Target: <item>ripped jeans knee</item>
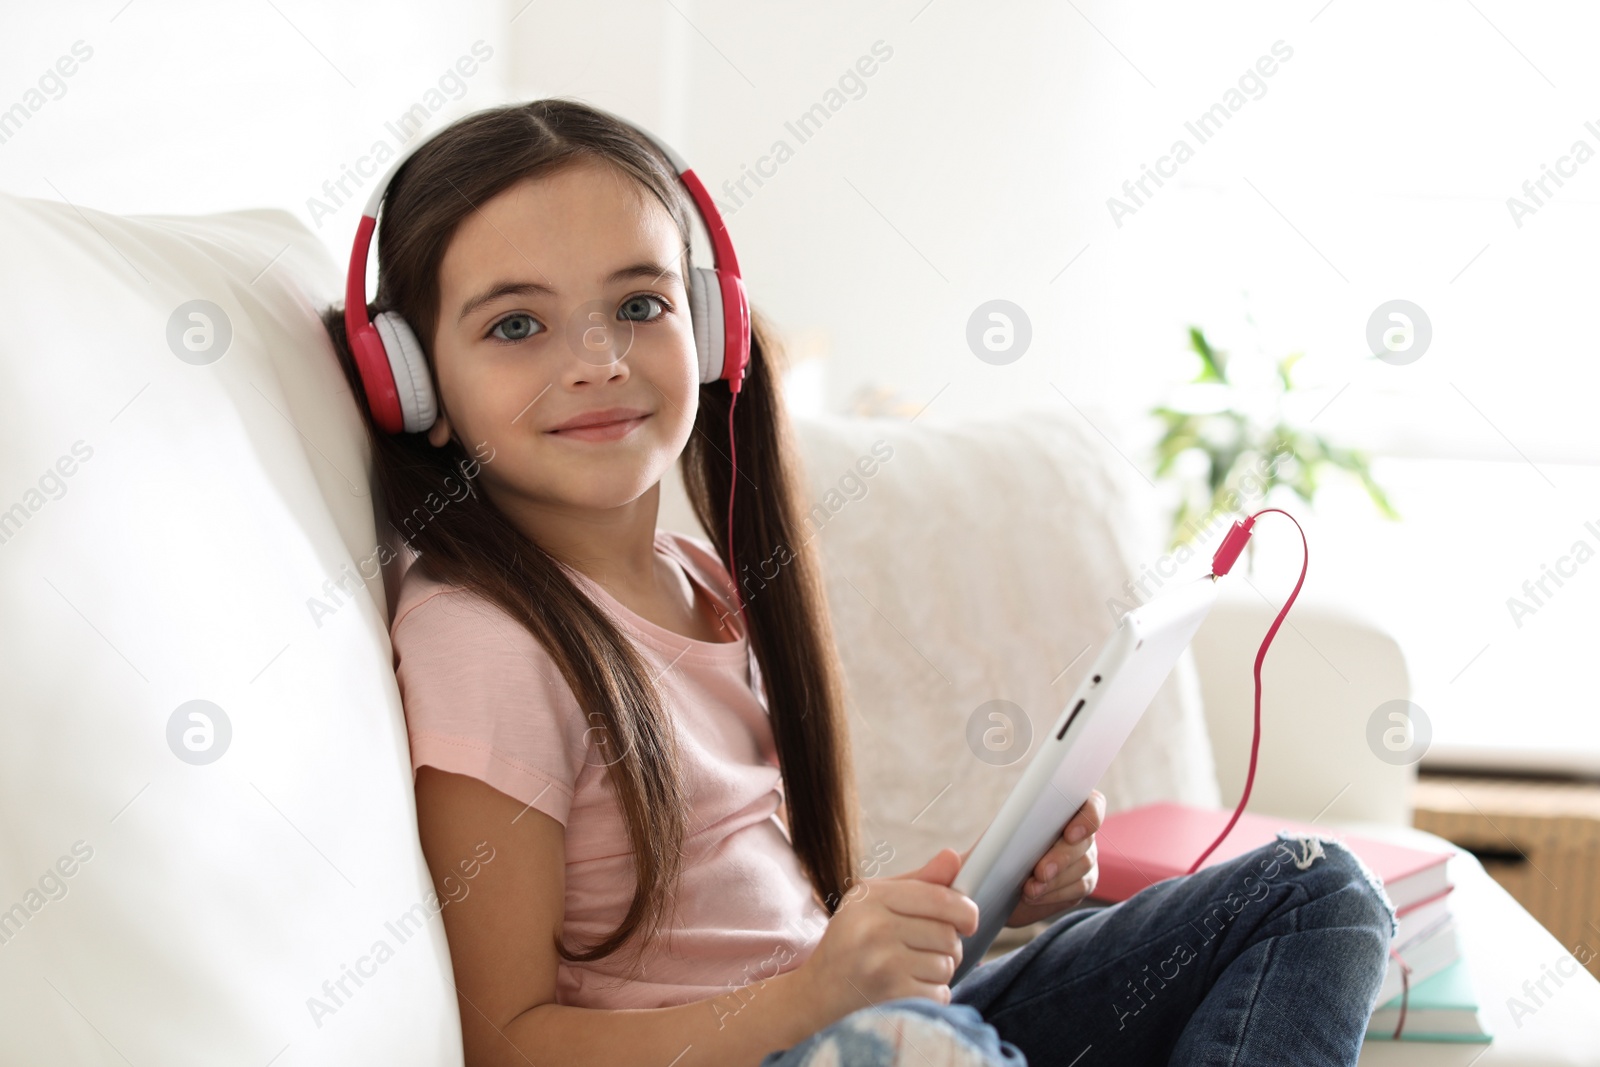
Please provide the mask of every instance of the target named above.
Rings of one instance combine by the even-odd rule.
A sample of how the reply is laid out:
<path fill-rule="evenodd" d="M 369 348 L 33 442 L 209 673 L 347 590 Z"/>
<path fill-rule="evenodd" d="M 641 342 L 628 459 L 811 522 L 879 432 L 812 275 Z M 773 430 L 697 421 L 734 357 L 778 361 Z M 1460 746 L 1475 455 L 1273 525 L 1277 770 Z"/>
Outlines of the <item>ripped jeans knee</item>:
<path fill-rule="evenodd" d="M 1309 870 L 1320 859 L 1325 859 L 1331 891 L 1347 883 L 1358 875 L 1377 904 L 1374 917 L 1379 926 L 1386 926 L 1390 940 L 1398 934 L 1398 922 L 1394 905 L 1380 879 L 1356 853 L 1334 835 L 1280 830 L 1276 833 L 1278 854 L 1298 870 Z"/>

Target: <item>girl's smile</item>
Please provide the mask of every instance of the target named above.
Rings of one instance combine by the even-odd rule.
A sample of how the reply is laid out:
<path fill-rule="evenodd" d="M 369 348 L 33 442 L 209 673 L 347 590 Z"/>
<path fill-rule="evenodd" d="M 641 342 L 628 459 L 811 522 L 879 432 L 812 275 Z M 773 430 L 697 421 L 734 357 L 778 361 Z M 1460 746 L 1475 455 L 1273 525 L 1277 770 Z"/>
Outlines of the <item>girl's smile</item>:
<path fill-rule="evenodd" d="M 651 412 L 636 413 L 631 409 L 607 409 L 582 415 L 569 420 L 561 426 L 547 431 L 550 436 L 567 440 L 579 440 L 589 442 L 610 442 L 619 440 L 629 435 L 651 417 Z"/>

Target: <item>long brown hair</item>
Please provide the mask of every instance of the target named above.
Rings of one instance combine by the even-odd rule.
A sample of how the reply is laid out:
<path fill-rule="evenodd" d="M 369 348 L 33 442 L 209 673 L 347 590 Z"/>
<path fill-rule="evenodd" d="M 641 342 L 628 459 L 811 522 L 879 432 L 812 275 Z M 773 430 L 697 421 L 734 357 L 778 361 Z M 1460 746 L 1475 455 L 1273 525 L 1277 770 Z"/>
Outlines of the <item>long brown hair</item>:
<path fill-rule="evenodd" d="M 557 951 L 567 961 L 589 962 L 609 956 L 640 932 L 639 951 L 662 927 L 681 872 L 689 801 L 669 723 L 646 665 L 631 643 L 549 554 L 519 530 L 477 487 L 460 496 L 460 474 L 474 462 L 458 440 L 436 448 L 423 433 L 389 435 L 376 425 L 366 404 L 359 402 L 372 444 L 373 476 L 382 514 L 409 541 L 429 577 L 476 592 L 521 621 L 554 658 L 585 716 L 619 755 L 606 766 L 625 821 L 634 856 L 635 890 L 629 911 L 613 933 L 583 951 L 571 951 L 556 937 Z M 854 879 L 857 800 L 843 700 L 842 677 L 816 561 L 802 534 L 792 441 L 775 374 L 775 337 L 764 319 L 756 315 L 751 358 L 732 417 L 739 478 L 732 519 L 738 560 L 761 564 L 759 589 L 740 583 L 749 638 L 763 678 L 797 857 L 830 915 Z M 379 288 L 367 311 L 398 310 L 423 343 L 437 396 L 431 345 L 439 314 L 439 265 L 457 227 L 479 205 L 515 183 L 584 161 L 608 164 L 654 194 L 672 215 L 687 249 L 692 204 L 670 165 L 647 139 L 602 112 L 568 99 L 544 99 L 473 114 L 438 133 L 408 159 L 388 189 L 377 238 Z M 731 394 L 726 380 L 700 386 L 697 422 L 679 462 L 688 498 L 722 560 L 729 558 L 725 520 L 732 470 L 727 442 Z M 366 396 L 345 335 L 342 307 L 330 307 L 321 315 L 355 397 Z M 764 566 L 775 558 L 785 562 L 769 579 Z"/>

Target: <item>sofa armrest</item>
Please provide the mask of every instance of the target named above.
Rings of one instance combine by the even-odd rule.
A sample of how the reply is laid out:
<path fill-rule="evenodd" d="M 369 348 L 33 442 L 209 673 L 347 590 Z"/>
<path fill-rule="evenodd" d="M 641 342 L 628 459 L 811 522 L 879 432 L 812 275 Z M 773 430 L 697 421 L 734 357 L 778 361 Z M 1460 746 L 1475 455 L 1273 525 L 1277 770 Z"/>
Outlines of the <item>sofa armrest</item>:
<path fill-rule="evenodd" d="M 1381 758 L 1368 743 L 1368 722 L 1381 704 L 1410 696 L 1404 656 L 1395 640 L 1368 619 L 1301 598 L 1278 633 L 1263 665 L 1262 736 L 1249 810 L 1296 819 L 1359 820 L 1410 826 L 1416 762 L 1394 764 Z M 1194 640 L 1193 646 L 1222 802 L 1231 808 L 1242 793 L 1249 761 L 1253 721 L 1253 665 L 1259 646 L 1280 605 L 1266 602 L 1248 586 L 1224 586 L 1220 601 Z"/>

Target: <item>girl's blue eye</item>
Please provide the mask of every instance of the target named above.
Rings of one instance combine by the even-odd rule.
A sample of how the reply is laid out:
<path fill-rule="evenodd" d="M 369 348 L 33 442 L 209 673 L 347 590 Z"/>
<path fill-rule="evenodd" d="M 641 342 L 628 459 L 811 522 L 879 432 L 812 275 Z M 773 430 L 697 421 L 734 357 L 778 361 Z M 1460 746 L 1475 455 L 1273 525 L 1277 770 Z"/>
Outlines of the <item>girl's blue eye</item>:
<path fill-rule="evenodd" d="M 531 336 L 539 325 L 531 316 L 525 313 L 513 313 L 500 320 L 490 331 L 491 335 L 505 341 L 518 341 Z"/>
<path fill-rule="evenodd" d="M 660 318 L 670 307 L 665 300 L 652 294 L 639 294 L 624 301 L 618 312 L 618 318 L 626 321 L 651 322 Z M 537 332 L 543 332 L 543 328 L 530 314 L 519 312 L 511 314 L 500 320 L 490 329 L 490 336 L 504 342 L 514 342 L 527 339 Z M 650 314 L 652 304 L 661 308 L 656 314 Z"/>
<path fill-rule="evenodd" d="M 619 309 L 619 317 L 627 320 L 648 322 L 653 321 L 666 311 L 668 306 L 662 298 L 649 294 L 639 294 L 626 299 Z M 650 302 L 661 306 L 662 311 L 654 316 L 644 317 L 648 312 Z"/>

